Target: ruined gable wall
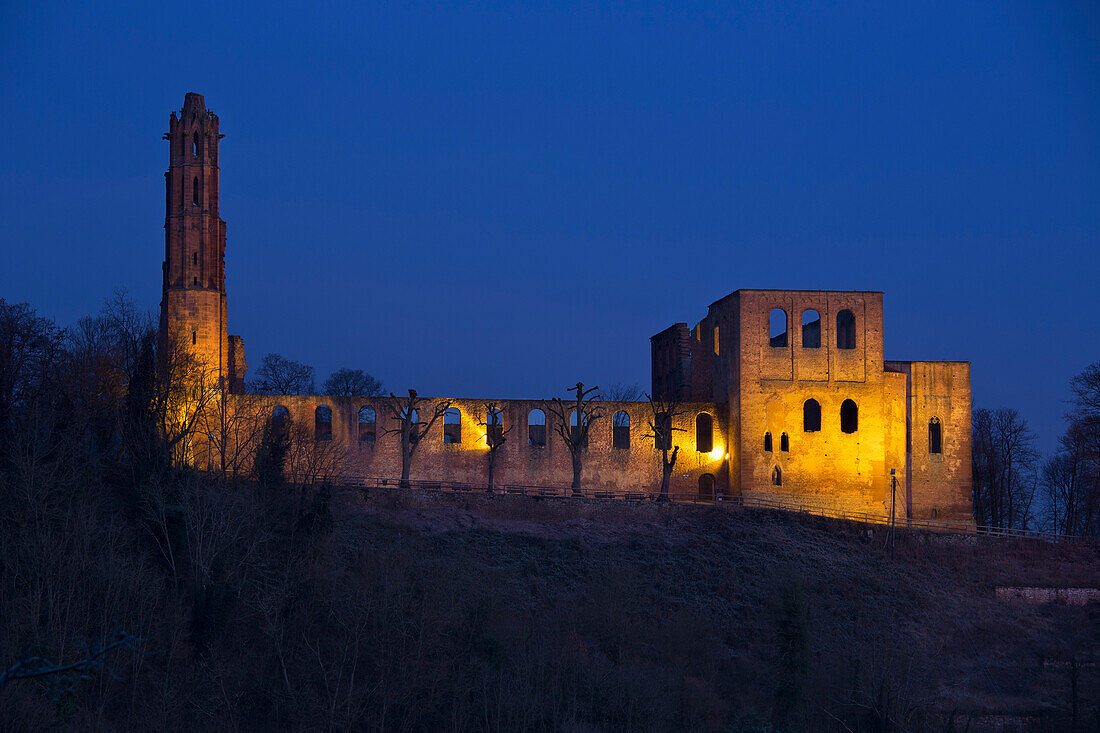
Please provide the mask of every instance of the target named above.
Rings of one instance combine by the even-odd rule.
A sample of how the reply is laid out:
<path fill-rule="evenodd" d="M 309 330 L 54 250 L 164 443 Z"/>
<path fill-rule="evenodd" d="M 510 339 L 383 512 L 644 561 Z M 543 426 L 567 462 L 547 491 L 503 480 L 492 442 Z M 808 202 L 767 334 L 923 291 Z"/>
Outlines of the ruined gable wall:
<path fill-rule="evenodd" d="M 904 391 L 901 380 L 884 378 L 883 365 L 882 293 L 798 291 L 738 291 L 738 308 L 740 323 L 739 364 L 740 483 L 743 494 L 760 496 L 797 494 L 818 503 L 854 511 L 887 512 L 888 455 L 898 455 L 897 424 L 904 426 Z M 787 346 L 770 346 L 768 317 L 772 308 L 782 308 L 787 313 L 788 335 Z M 855 315 L 855 349 L 837 348 L 836 317 L 845 308 Z M 820 348 L 807 348 L 802 342 L 802 313 L 809 308 L 818 311 L 821 324 Z M 803 430 L 803 404 L 811 397 L 821 404 L 821 431 L 807 432 Z M 848 398 L 858 405 L 858 429 L 853 433 L 841 432 L 840 405 Z M 781 435 L 788 433 L 790 451 L 781 452 Z M 772 452 L 764 451 L 765 432 L 772 434 Z M 779 466 L 783 484 L 773 485 L 773 470 Z"/>

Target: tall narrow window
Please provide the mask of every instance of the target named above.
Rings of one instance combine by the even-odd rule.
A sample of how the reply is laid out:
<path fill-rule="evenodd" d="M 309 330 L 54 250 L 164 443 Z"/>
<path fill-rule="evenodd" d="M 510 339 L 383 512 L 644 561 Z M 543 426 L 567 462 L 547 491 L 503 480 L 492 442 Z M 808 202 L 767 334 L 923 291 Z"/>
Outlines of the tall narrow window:
<path fill-rule="evenodd" d="M 713 349 L 715 355 L 720 355 L 720 351 L 719 326 L 715 324 L 713 331 Z"/>
<path fill-rule="evenodd" d="M 197 252 L 193 252 L 193 265 L 197 266 Z"/>
<path fill-rule="evenodd" d="M 192 345 L 196 345 L 197 343 L 197 331 L 193 331 L 192 334 Z"/>
<path fill-rule="evenodd" d="M 498 446 L 504 444 L 503 413 L 499 408 L 487 410 L 485 422 L 486 428 L 486 441 L 489 446 Z"/>
<path fill-rule="evenodd" d="M 332 439 L 332 409 L 326 405 L 319 405 L 315 411 L 315 441 L 327 441 Z"/>
<path fill-rule="evenodd" d="M 613 417 L 613 448 L 627 451 L 630 447 L 630 419 L 628 414 L 624 411 L 617 411 Z"/>
<path fill-rule="evenodd" d="M 929 453 L 936 454 L 942 453 L 942 432 L 940 420 L 936 417 L 931 417 L 929 424 Z"/>
<path fill-rule="evenodd" d="M 545 413 L 540 409 L 533 409 L 529 414 L 528 422 L 529 444 L 532 447 L 536 447 L 540 448 L 546 446 L 546 422 Z"/>
<path fill-rule="evenodd" d="M 198 177 L 193 177 L 193 205 L 198 206 L 200 201 L 199 186 L 199 181 Z"/>
<path fill-rule="evenodd" d="M 696 450 L 699 452 L 708 453 L 713 450 L 713 419 L 711 415 L 707 413 L 700 413 L 696 419 Z"/>
<path fill-rule="evenodd" d="M 785 348 L 788 344 L 787 314 L 782 308 L 775 308 L 770 311 L 769 318 L 769 340 L 770 346 L 777 348 Z"/>
<path fill-rule="evenodd" d="M 583 418 L 579 426 L 577 412 L 573 411 L 570 416 L 570 431 L 573 442 L 587 448 L 589 443 L 589 419 Z"/>
<path fill-rule="evenodd" d="M 789 439 L 788 434 L 784 432 L 781 434 L 780 443 L 780 448 L 781 452 L 789 452 Z"/>
<path fill-rule="evenodd" d="M 374 408 L 369 406 L 360 407 L 358 414 L 358 438 L 360 442 L 373 446 L 376 439 L 376 414 Z"/>
<path fill-rule="evenodd" d="M 809 399 L 804 404 L 804 432 L 813 432 L 820 431 L 821 427 L 821 408 L 819 403 L 814 399 Z"/>
<path fill-rule="evenodd" d="M 666 412 L 661 412 L 656 415 L 654 437 L 655 449 L 660 450 L 672 450 L 672 428 L 670 415 Z"/>
<path fill-rule="evenodd" d="M 197 134 L 192 137 L 192 156 L 199 156 L 199 138 Z"/>
<path fill-rule="evenodd" d="M 847 399 L 842 403 L 840 413 L 841 429 L 843 433 L 855 433 L 858 429 L 858 409 L 856 403 L 850 399 Z"/>
<path fill-rule="evenodd" d="M 764 452 L 772 452 L 773 448 L 772 436 L 770 432 L 766 432 L 764 436 Z"/>
<path fill-rule="evenodd" d="M 782 472 L 780 466 L 774 466 L 772 474 L 772 484 L 775 486 L 782 486 Z"/>
<path fill-rule="evenodd" d="M 856 349 L 856 336 L 855 317 L 852 311 L 846 309 L 839 312 L 836 319 L 837 329 L 836 337 L 838 349 Z"/>
<path fill-rule="evenodd" d="M 282 405 L 278 405 L 273 408 L 271 419 L 271 426 L 274 433 L 281 434 L 287 426 L 290 416 L 289 409 Z"/>
<path fill-rule="evenodd" d="M 414 409 L 408 412 L 406 408 L 402 408 L 401 413 L 402 422 L 405 423 L 404 428 L 410 443 L 416 443 L 419 439 L 419 423 L 418 410 Z M 405 421 L 406 416 L 409 418 Z"/>
<path fill-rule="evenodd" d="M 444 423 L 443 442 L 446 444 L 456 444 L 461 443 L 461 412 L 456 408 L 447 408 L 444 414 Z"/>
<path fill-rule="evenodd" d="M 821 324 L 819 312 L 813 309 L 808 309 L 802 313 L 802 348 L 820 348 L 821 342 Z"/>

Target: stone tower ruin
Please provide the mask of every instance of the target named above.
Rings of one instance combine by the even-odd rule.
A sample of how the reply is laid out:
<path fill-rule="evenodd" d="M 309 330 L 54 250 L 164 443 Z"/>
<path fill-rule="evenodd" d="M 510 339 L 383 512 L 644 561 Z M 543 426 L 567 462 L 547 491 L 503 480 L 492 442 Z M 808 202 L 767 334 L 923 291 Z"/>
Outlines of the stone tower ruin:
<path fill-rule="evenodd" d="M 245 368 L 243 339 L 228 335 L 224 261 L 226 241 L 226 224 L 219 216 L 219 124 L 217 116 L 206 109 L 203 95 L 187 92 L 182 110 L 171 114 L 168 132 L 162 137 L 169 142 L 170 156 L 166 179 L 165 248 L 160 326 L 162 339 L 174 339 L 198 358 L 214 378 L 224 380 L 223 387 L 234 393 L 243 392 Z"/>

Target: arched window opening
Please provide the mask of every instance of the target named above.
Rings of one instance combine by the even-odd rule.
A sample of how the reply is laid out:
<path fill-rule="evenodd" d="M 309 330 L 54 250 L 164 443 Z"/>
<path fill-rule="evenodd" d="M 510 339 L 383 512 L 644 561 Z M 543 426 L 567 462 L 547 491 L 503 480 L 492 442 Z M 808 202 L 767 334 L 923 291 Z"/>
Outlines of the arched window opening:
<path fill-rule="evenodd" d="M 789 439 L 788 434 L 784 432 L 781 434 L 780 443 L 780 448 L 781 452 L 789 452 Z"/>
<path fill-rule="evenodd" d="M 589 437 L 588 432 L 589 422 L 586 418 L 583 423 L 583 431 L 578 424 L 577 412 L 573 411 L 570 416 L 570 431 L 573 442 L 578 443 L 583 447 L 587 447 Z"/>
<path fill-rule="evenodd" d="M 280 434 L 285 430 L 289 421 L 290 415 L 288 408 L 282 405 L 278 405 L 273 408 L 271 418 L 271 426 L 273 432 Z"/>
<path fill-rule="evenodd" d="M 821 344 L 821 323 L 820 316 L 817 310 L 809 309 L 802 313 L 802 348 L 820 348 Z"/>
<path fill-rule="evenodd" d="M 376 413 L 374 408 L 369 406 L 362 406 L 358 412 L 358 441 L 374 445 L 376 438 Z"/>
<path fill-rule="evenodd" d="M 929 424 L 929 453 L 934 454 L 942 454 L 942 430 L 940 420 L 936 417 L 931 417 Z"/>
<path fill-rule="evenodd" d="M 843 433 L 855 433 L 858 429 L 858 408 L 855 402 L 850 399 L 847 399 L 842 403 L 840 413 L 841 429 Z"/>
<path fill-rule="evenodd" d="M 200 151 L 199 144 L 199 137 L 196 133 L 192 138 L 192 156 L 198 156 Z"/>
<path fill-rule="evenodd" d="M 773 468 L 771 480 L 773 486 L 782 486 L 782 473 L 781 469 L 778 465 Z"/>
<path fill-rule="evenodd" d="M 698 482 L 698 499 L 705 501 L 710 501 L 715 499 L 715 478 L 712 474 L 706 473 L 700 476 Z"/>
<path fill-rule="evenodd" d="M 656 428 L 654 437 L 655 449 L 660 450 L 672 450 L 672 433 L 671 418 L 668 412 L 659 412 L 656 416 L 655 424 Z"/>
<path fill-rule="evenodd" d="M 764 452 L 772 452 L 773 448 L 772 436 L 770 432 L 766 432 L 764 436 Z"/>
<path fill-rule="evenodd" d="M 788 337 L 787 314 L 782 308 L 774 308 L 770 311 L 769 318 L 769 332 L 770 346 L 777 348 L 785 348 L 788 344 Z"/>
<path fill-rule="evenodd" d="M 700 413 L 696 419 L 696 450 L 699 452 L 710 453 L 713 449 L 713 417 L 707 413 Z"/>
<path fill-rule="evenodd" d="M 855 317 L 852 311 L 846 309 L 839 312 L 836 319 L 837 327 L 837 331 L 836 336 L 838 349 L 856 349 L 856 338 Z"/>
<path fill-rule="evenodd" d="M 198 286 L 199 284 L 199 282 L 197 276 L 193 276 L 193 286 Z"/>
<path fill-rule="evenodd" d="M 332 409 L 326 405 L 319 405 L 315 411 L 315 440 L 320 441 L 332 440 Z"/>
<path fill-rule="evenodd" d="M 627 451 L 630 447 L 630 419 L 628 414 L 624 411 L 617 411 L 613 417 L 613 448 Z"/>
<path fill-rule="evenodd" d="M 402 422 L 410 443 L 416 443 L 419 438 L 419 424 L 418 409 L 412 409 L 410 413 L 406 408 L 402 408 L 401 413 Z M 409 418 L 406 420 L 406 415 Z"/>
<path fill-rule="evenodd" d="M 198 177 L 193 177 L 193 205 L 198 206 L 200 201 L 199 192 L 199 181 Z"/>
<path fill-rule="evenodd" d="M 193 265 L 197 266 L 197 252 L 193 252 Z"/>
<path fill-rule="evenodd" d="M 820 431 L 821 427 L 821 407 L 817 400 L 811 398 L 804 403 L 804 432 L 813 432 Z"/>
<path fill-rule="evenodd" d="M 528 424 L 529 446 L 540 448 L 546 446 L 546 422 L 545 413 L 540 409 L 534 409 L 529 413 Z"/>
<path fill-rule="evenodd" d="M 713 349 L 715 355 L 720 355 L 720 351 L 719 326 L 715 325 L 713 329 Z"/>
<path fill-rule="evenodd" d="M 489 446 L 497 446 L 503 444 L 504 440 L 503 433 L 503 412 L 498 408 L 487 410 L 485 418 L 486 432 L 486 441 Z"/>
<path fill-rule="evenodd" d="M 192 345 L 196 345 L 197 343 L 197 331 L 193 331 L 192 334 Z"/>
<path fill-rule="evenodd" d="M 446 410 L 444 414 L 444 421 L 443 442 L 446 444 L 456 444 L 461 443 L 461 412 L 456 408 L 451 407 Z"/>

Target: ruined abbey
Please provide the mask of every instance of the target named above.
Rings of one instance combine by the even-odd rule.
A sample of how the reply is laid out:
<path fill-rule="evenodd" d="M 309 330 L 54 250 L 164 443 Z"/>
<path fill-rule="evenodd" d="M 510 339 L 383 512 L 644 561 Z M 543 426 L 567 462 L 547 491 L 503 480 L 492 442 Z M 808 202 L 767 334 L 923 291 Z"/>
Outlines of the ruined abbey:
<path fill-rule="evenodd" d="M 652 395 L 679 402 L 672 441 L 680 448 L 671 481 L 671 493 L 718 499 L 736 496 L 772 496 L 876 514 L 888 514 L 894 502 L 898 518 L 971 520 L 970 369 L 968 362 L 884 360 L 883 293 L 867 291 L 738 290 L 712 303 L 698 324 L 677 323 L 652 337 Z M 187 93 L 182 111 L 171 114 L 168 134 L 170 161 L 166 177 L 165 261 L 163 267 L 162 331 L 174 333 L 234 393 L 244 392 L 246 365 L 242 338 L 228 334 L 224 260 L 226 229 L 219 212 L 218 117 L 206 109 L 202 95 Z M 316 441 L 341 441 L 346 447 L 350 474 L 392 479 L 401 473 L 401 441 L 388 433 L 382 397 L 270 396 L 269 412 L 314 425 Z M 598 490 L 655 494 L 661 479 L 661 458 L 647 424 L 652 414 L 649 402 L 604 402 L 602 419 L 592 422 L 583 468 L 583 487 Z M 555 433 L 543 400 L 492 400 L 501 412 L 508 435 L 495 467 L 498 484 L 567 487 L 572 479 L 571 453 Z M 412 480 L 486 483 L 486 399 L 451 399 L 452 411 L 421 440 L 411 476 Z"/>

